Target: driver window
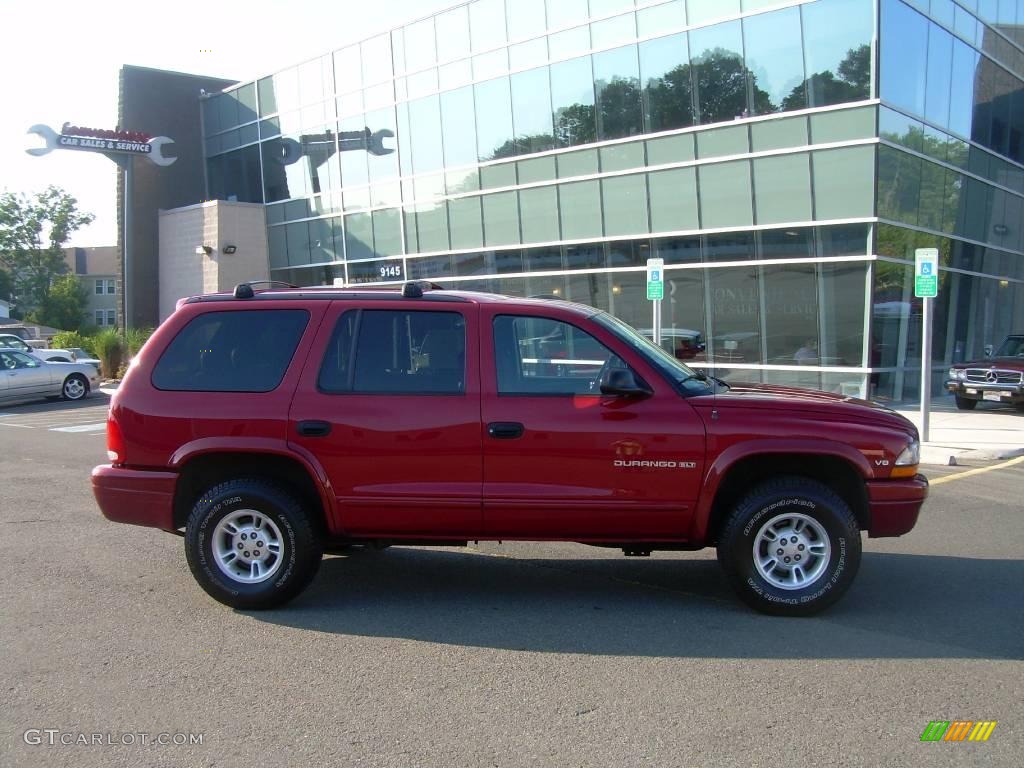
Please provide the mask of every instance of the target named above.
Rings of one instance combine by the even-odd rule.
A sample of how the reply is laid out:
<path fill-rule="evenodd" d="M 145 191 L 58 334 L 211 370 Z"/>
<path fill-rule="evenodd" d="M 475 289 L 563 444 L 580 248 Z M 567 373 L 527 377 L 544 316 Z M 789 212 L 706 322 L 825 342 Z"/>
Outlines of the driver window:
<path fill-rule="evenodd" d="M 13 355 L 9 353 L 0 353 L 0 367 L 6 370 L 12 370 L 17 368 L 17 362 Z"/>
<path fill-rule="evenodd" d="M 14 367 L 18 369 L 31 368 L 38 367 L 39 363 L 29 356 L 19 352 L 12 353 L 7 353 L 14 358 L 15 363 Z"/>
<path fill-rule="evenodd" d="M 566 395 L 595 394 L 599 392 L 599 378 L 608 367 L 628 368 L 622 360 L 589 334 L 570 324 L 545 318 L 514 316 L 501 316 L 494 319 L 494 341 L 499 395 Z"/>

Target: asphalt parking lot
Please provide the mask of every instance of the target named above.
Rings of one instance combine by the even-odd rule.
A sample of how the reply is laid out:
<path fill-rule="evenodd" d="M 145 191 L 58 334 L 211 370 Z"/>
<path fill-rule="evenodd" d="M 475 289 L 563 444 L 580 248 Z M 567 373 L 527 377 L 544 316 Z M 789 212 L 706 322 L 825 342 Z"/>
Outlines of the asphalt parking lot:
<path fill-rule="evenodd" d="M 565 544 L 482 544 L 464 549 L 395 548 L 327 558 L 313 586 L 287 608 L 263 613 L 234 612 L 205 596 L 187 571 L 180 538 L 150 530 L 106 522 L 93 503 L 87 475 L 104 459 L 105 396 L 83 402 L 0 408 L 0 548 L 6 572 L 0 583 L 0 766 L 182 765 L 514 766 L 1020 765 L 1024 747 L 1024 461 L 926 470 L 934 485 L 918 528 L 901 539 L 867 540 L 860 573 L 847 597 L 823 615 L 799 620 L 761 616 L 738 603 L 722 580 L 713 553 L 657 553 L 649 559 L 626 559 L 615 551 Z M 994 720 L 999 723 L 985 743 L 921 743 L 920 734 L 932 720 Z M 142 745 L 140 734 L 202 734 L 202 745 Z M 48 745 L 46 731 L 104 736 L 101 744 Z"/>

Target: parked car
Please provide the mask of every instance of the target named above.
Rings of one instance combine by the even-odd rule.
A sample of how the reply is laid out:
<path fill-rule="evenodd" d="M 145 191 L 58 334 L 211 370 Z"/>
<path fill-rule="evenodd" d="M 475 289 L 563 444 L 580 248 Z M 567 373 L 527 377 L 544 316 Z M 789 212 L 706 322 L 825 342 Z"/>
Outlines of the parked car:
<path fill-rule="evenodd" d="M 662 328 L 661 333 L 661 347 L 680 360 L 703 360 L 706 345 L 702 331 L 684 328 Z M 640 330 L 641 335 L 653 340 L 654 336 L 653 329 L 648 328 Z"/>
<path fill-rule="evenodd" d="M 240 609 L 270 609 L 298 595 L 315 575 L 323 554 L 358 545 L 463 545 L 470 540 L 561 540 L 622 549 L 628 556 L 715 546 L 727 580 L 747 604 L 772 614 L 806 615 L 828 607 L 848 589 L 860 564 L 862 531 L 873 537 L 899 536 L 912 530 L 927 494 L 928 481 L 918 474 L 919 434 L 908 419 L 878 405 L 826 393 L 763 385 L 730 386 L 696 372 L 619 320 L 586 305 L 442 290 L 414 282 L 399 288 L 268 289 L 239 284 L 233 293 L 186 298 L 141 349 L 111 402 L 107 431 L 108 463 L 93 469 L 92 484 L 100 510 L 110 520 L 183 533 L 186 559 L 196 580 L 214 599 Z"/>
<path fill-rule="evenodd" d="M 10 348 L 0 348 L 0 400 L 6 403 L 27 401 L 51 397 L 61 397 L 66 400 L 82 400 L 100 385 L 98 373 L 91 365 L 80 363 L 65 363 L 40 361 L 21 350 Z"/>
<path fill-rule="evenodd" d="M 102 362 L 98 359 L 92 357 L 92 355 L 82 348 L 76 348 L 70 347 L 67 351 L 71 354 L 75 362 L 83 363 L 93 365 L 98 371 Z"/>
<path fill-rule="evenodd" d="M 1012 404 L 1024 412 L 1024 334 L 1015 334 L 1007 337 L 990 359 L 978 360 L 956 364 L 949 369 L 946 389 L 954 395 L 957 408 L 961 410 L 973 410 L 981 400 L 1005 404 Z"/>
<path fill-rule="evenodd" d="M 30 344 L 13 334 L 0 334 L 0 347 L 19 350 L 41 361 L 58 362 L 75 362 L 75 358 L 71 351 L 63 349 L 40 349 Z"/>

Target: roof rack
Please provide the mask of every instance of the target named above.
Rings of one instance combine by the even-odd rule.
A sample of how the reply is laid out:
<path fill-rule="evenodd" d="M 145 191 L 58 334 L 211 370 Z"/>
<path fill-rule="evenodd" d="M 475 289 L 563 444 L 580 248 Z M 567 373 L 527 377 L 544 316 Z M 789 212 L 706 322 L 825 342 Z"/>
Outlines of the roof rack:
<path fill-rule="evenodd" d="M 426 280 L 418 280 L 404 283 L 401 290 L 401 295 L 405 298 L 421 298 L 425 290 L 443 290 L 442 286 Z"/>
<path fill-rule="evenodd" d="M 291 288 L 297 288 L 298 286 L 283 281 L 271 280 L 253 280 L 237 284 L 233 290 L 233 297 L 245 299 L 254 297 L 253 285 L 260 285 L 277 286 Z"/>

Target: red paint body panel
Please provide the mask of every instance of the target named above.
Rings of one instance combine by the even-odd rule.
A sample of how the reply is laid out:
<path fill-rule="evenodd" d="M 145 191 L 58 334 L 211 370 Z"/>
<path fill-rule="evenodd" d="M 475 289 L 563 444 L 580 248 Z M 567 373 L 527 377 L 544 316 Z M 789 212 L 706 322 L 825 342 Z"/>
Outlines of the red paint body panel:
<path fill-rule="evenodd" d="M 871 536 L 896 536 L 911 530 L 927 493 L 926 479 L 888 480 L 895 458 L 918 433 L 906 419 L 888 410 L 849 398 L 792 388 L 737 385 L 719 395 L 681 396 L 648 360 L 591 318 L 592 310 L 567 303 L 445 291 L 464 301 L 376 300 L 369 292 L 350 299 L 304 289 L 299 298 L 221 299 L 184 304 L 159 328 L 133 363 L 111 404 L 111 414 L 124 437 L 124 463 L 96 468 L 92 479 L 102 514 L 112 520 L 172 529 L 176 476 L 193 458 L 226 452 L 282 455 L 301 464 L 321 495 L 328 533 L 336 537 L 672 542 L 700 546 L 709 541 L 709 519 L 716 495 L 735 462 L 774 454 L 828 455 L 846 462 L 865 482 Z M 458 395 L 330 394 L 318 389 L 319 370 L 338 318 L 352 308 L 458 312 L 463 318 L 467 338 L 464 392 Z M 305 308 L 310 318 L 279 387 L 267 393 L 157 391 L 151 382 L 152 369 L 167 346 L 191 319 L 204 312 Z M 553 319 L 576 325 L 623 359 L 653 390 L 647 398 L 615 398 L 598 394 L 565 396 L 502 396 L 498 392 L 492 327 L 495 317 L 508 314 Z M 491 422 L 521 423 L 523 434 L 513 439 L 495 439 L 486 430 Z M 298 422 L 326 421 L 331 433 L 321 436 L 299 435 Z"/>
<path fill-rule="evenodd" d="M 169 472 L 141 471 L 117 468 L 110 465 L 100 465 L 92 471 L 92 483 L 94 495 L 103 515 L 111 521 L 173 530 L 173 503 L 177 474 Z"/>
<path fill-rule="evenodd" d="M 928 494 L 928 480 L 921 475 L 906 480 L 871 482 L 867 484 L 871 522 L 869 533 L 870 537 L 896 537 L 909 532 L 916 524 L 921 507 Z"/>
<path fill-rule="evenodd" d="M 501 441 L 484 436 L 484 525 L 486 537 L 629 537 L 684 538 L 698 496 L 705 455 L 705 430 L 701 418 L 642 358 L 619 346 L 609 332 L 592 324 L 583 328 L 579 318 L 552 305 L 542 310 L 531 308 L 529 316 L 559 320 L 576 325 L 616 352 L 654 388 L 654 396 L 643 399 L 606 397 L 599 394 L 570 396 L 499 396 L 494 357 L 493 321 L 496 316 L 523 314 L 519 309 L 490 304 L 481 308 L 483 367 L 482 427 L 493 422 L 518 422 L 525 426 L 522 438 Z M 670 468 L 614 465 L 617 459 L 658 461 L 677 465 Z"/>
<path fill-rule="evenodd" d="M 436 304 L 420 309 L 459 313 L 464 318 L 467 342 L 465 392 L 461 395 L 380 395 L 323 393 L 317 386 L 320 364 L 339 317 L 354 306 L 350 302 L 333 302 L 313 344 L 311 359 L 299 382 L 288 415 L 288 445 L 317 456 L 332 484 L 338 512 L 337 535 L 369 537 L 403 535 L 411 536 L 450 535 L 476 536 L 481 533 L 481 457 L 478 307 L 474 304 Z M 307 420 L 327 421 L 332 432 L 326 437 L 304 437 L 297 432 L 296 423 Z M 396 309 L 394 302 L 359 302 L 361 309 Z"/>

